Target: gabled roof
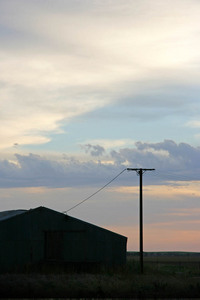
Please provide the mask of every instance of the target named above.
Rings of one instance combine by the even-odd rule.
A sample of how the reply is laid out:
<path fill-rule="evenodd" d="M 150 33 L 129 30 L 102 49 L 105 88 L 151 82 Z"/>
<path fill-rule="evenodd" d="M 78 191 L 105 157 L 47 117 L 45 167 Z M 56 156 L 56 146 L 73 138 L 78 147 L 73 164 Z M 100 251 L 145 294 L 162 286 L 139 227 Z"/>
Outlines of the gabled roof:
<path fill-rule="evenodd" d="M 98 226 L 84 221 L 73 217 L 69 216 L 57 211 L 41 206 L 39 207 L 28 210 L 21 209 L 17 210 L 12 210 L 0 212 L 0 222 L 17 216 L 25 213 L 27 214 L 32 213 L 37 210 L 44 210 L 58 214 L 59 214 L 77 222 L 85 223 L 86 224 L 90 226 L 95 227 L 104 231 L 106 231 L 113 234 L 121 237 L 126 239 L 128 238 L 122 235 L 109 230 Z"/>

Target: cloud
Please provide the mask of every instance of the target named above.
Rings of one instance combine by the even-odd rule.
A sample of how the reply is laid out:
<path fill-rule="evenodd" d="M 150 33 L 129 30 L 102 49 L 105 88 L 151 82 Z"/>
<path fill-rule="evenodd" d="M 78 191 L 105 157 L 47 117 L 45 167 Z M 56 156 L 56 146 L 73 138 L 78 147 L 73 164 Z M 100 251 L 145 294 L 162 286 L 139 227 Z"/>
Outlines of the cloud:
<path fill-rule="evenodd" d="M 63 125 L 67 123 L 73 118 L 109 105 L 117 105 L 125 100 L 135 106 L 133 116 L 144 116 L 144 110 L 148 107 L 147 116 L 152 107 L 158 108 L 157 117 L 167 113 L 176 112 L 185 107 L 184 113 L 187 113 L 187 103 L 191 103 L 191 99 L 183 97 L 181 92 L 182 86 L 191 87 L 191 92 L 198 83 L 199 69 L 193 66 L 199 65 L 199 57 L 200 45 L 198 37 L 199 27 L 199 15 L 200 7 L 198 1 L 179 0 L 162 3 L 158 1 L 106 1 L 88 1 L 84 4 L 80 1 L 49 1 L 45 2 L 16 0 L 12 5 L 9 1 L 0 1 L 1 34 L 0 67 L 1 68 L 0 81 L 1 88 L 0 97 L 1 112 L 0 125 L 2 129 L 0 136 L 2 141 L 0 147 L 5 148 L 12 147 L 13 143 L 26 144 L 38 144 L 50 142 L 51 134 L 62 131 Z M 173 85 L 177 87 L 173 91 L 173 95 L 166 92 Z M 130 115 L 130 111 L 124 111 L 125 116 Z"/>
<path fill-rule="evenodd" d="M 52 187 L 61 187 L 90 186 L 101 187 L 127 167 L 142 168 L 156 168 L 155 172 L 145 176 L 145 183 L 148 185 L 172 184 L 179 185 L 183 182 L 196 180 L 200 180 L 200 148 L 184 143 L 177 144 L 169 139 L 159 143 L 149 143 L 137 142 L 133 148 L 125 148 L 118 151 L 111 151 L 109 155 L 107 152 L 104 158 L 102 155 L 104 152 L 104 148 L 100 146 L 94 146 L 90 145 L 87 148 L 91 154 L 85 161 L 73 157 L 61 156 L 54 158 L 43 157 L 39 155 L 32 154 L 26 155 L 16 154 L 13 160 L 5 159 L 0 161 L 0 187 L 37 187 L 41 186 Z M 133 181 L 133 177 L 129 175 L 120 176 L 121 185 L 138 185 L 137 178 Z M 101 158 L 97 162 L 94 157 L 101 154 Z"/>
<path fill-rule="evenodd" d="M 111 154 L 116 164 L 120 164 L 128 159 L 129 164 L 134 165 L 137 167 L 144 167 L 149 168 L 153 167 L 163 172 L 166 171 L 174 171 L 174 174 L 182 173 L 183 176 L 189 174 L 194 178 L 193 176 L 197 175 L 197 178 L 199 178 L 197 170 L 199 170 L 200 166 L 199 160 L 200 156 L 200 147 L 194 147 L 186 143 L 180 143 L 178 144 L 171 140 L 165 140 L 164 142 L 158 143 L 154 143 L 136 142 L 135 148 L 122 149 L 119 151 L 112 151 Z"/>
<path fill-rule="evenodd" d="M 188 122 L 187 121 L 186 126 L 193 128 L 200 128 L 200 121 L 198 120 L 193 120 Z"/>
<path fill-rule="evenodd" d="M 105 150 L 102 146 L 98 145 L 85 144 L 85 145 L 80 146 L 84 149 L 85 149 L 86 154 L 87 153 L 89 152 L 91 155 L 92 156 L 101 156 L 105 151 Z"/>
<path fill-rule="evenodd" d="M 104 148 L 104 152 L 106 150 L 109 150 L 113 148 L 121 148 L 125 146 L 135 145 L 134 144 L 135 142 L 131 139 L 92 139 L 85 142 L 86 143 L 92 145 L 96 144 L 99 145 Z M 84 148 L 84 145 L 82 145 L 80 146 Z M 93 115 L 97 116 L 94 114 L 93 114 Z"/>
<path fill-rule="evenodd" d="M 69 187 L 89 185 L 89 186 L 101 184 L 108 178 L 110 179 L 110 175 L 115 171 L 115 167 L 111 168 L 103 164 L 90 161 L 84 162 L 79 161 L 76 159 L 71 157 L 57 160 L 55 159 L 50 159 L 33 154 L 25 155 L 15 154 L 15 160 L 2 160 L 0 163 L 0 187 L 37 187 L 41 186 L 52 187 Z"/>

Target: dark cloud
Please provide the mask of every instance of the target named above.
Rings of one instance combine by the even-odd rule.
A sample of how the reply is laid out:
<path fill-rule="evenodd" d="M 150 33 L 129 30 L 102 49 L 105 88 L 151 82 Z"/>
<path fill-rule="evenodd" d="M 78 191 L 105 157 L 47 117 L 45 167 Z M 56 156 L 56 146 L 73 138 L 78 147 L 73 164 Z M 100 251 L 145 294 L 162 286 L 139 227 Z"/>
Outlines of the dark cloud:
<path fill-rule="evenodd" d="M 100 163 L 96 163 L 92 161 L 86 162 L 81 162 L 75 158 L 67 157 L 60 161 L 45 158 L 38 155 L 31 154 L 27 155 L 22 155 L 16 154 L 16 162 L 14 163 L 7 160 L 0 161 L 0 188 L 13 187 L 30 187 L 37 186 L 56 187 L 83 186 L 88 186 L 105 184 L 109 180 L 119 171 L 115 166 L 105 165 Z"/>
<path fill-rule="evenodd" d="M 148 143 L 138 142 L 135 144 L 135 148 L 122 149 L 118 152 L 115 151 L 111 152 L 111 155 L 114 160 L 115 164 L 121 165 L 126 162 L 130 165 L 137 168 L 155 168 L 156 170 L 155 174 L 159 174 L 157 175 L 160 176 L 159 181 L 168 179 L 169 180 L 200 180 L 200 147 L 193 147 L 189 144 L 183 143 L 178 144 L 171 140 L 165 140 L 160 143 Z"/>
<path fill-rule="evenodd" d="M 102 154 L 106 151 L 105 150 L 102 146 L 98 145 L 95 145 L 88 144 L 80 146 L 85 150 L 86 153 L 90 153 L 92 157 L 93 156 L 99 156 L 104 155 Z"/>
<path fill-rule="evenodd" d="M 59 160 L 48 159 L 34 154 L 25 155 L 15 154 L 16 159 L 15 163 L 8 160 L 4 160 L 0 161 L 0 188 L 13 187 L 26 187 L 39 186 L 54 187 L 93 186 L 100 187 L 105 184 L 127 167 L 140 168 L 155 168 L 156 172 L 146 172 L 150 175 L 145 175 L 145 184 L 176 184 L 180 181 L 200 180 L 200 148 L 184 143 L 178 144 L 171 140 L 166 140 L 160 143 L 149 143 L 137 142 L 134 148 L 125 148 L 118 151 L 112 151 L 109 158 L 112 159 L 112 163 L 97 162 L 90 160 L 91 161 L 82 162 L 74 158 L 66 157 Z M 123 174 L 118 181 L 111 184 L 124 185 L 138 185 L 137 176 L 133 177 L 128 172 Z M 86 148 L 94 157 L 104 152 L 104 148 L 100 146 L 93 146 L 88 144 Z"/>

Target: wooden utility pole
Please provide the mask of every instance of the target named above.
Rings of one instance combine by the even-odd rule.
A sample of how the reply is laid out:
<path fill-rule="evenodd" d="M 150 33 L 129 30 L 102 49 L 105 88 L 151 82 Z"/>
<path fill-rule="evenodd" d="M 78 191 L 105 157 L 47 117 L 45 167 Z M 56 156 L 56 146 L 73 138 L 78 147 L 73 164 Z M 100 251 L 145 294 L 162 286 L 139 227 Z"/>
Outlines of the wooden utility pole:
<path fill-rule="evenodd" d="M 153 171 L 156 169 L 152 169 L 134 168 L 127 168 L 128 171 L 136 171 L 140 178 L 139 193 L 139 221 L 140 227 L 139 225 L 140 231 L 140 268 L 142 275 L 143 273 L 143 173 L 147 171 Z"/>

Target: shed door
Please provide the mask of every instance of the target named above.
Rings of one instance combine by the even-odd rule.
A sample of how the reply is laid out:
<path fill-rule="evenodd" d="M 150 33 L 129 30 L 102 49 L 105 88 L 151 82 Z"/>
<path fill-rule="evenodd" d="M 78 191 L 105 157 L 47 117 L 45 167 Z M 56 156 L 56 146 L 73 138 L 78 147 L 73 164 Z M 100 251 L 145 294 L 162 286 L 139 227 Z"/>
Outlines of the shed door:
<path fill-rule="evenodd" d="M 86 260 L 87 255 L 86 254 L 87 247 L 87 243 L 84 230 L 73 230 L 68 232 L 67 232 L 65 236 L 65 257 L 66 261 L 71 262 L 85 262 Z"/>
<path fill-rule="evenodd" d="M 45 232 L 45 259 L 50 260 L 63 260 L 64 242 L 64 232 L 62 231 L 49 231 Z"/>

